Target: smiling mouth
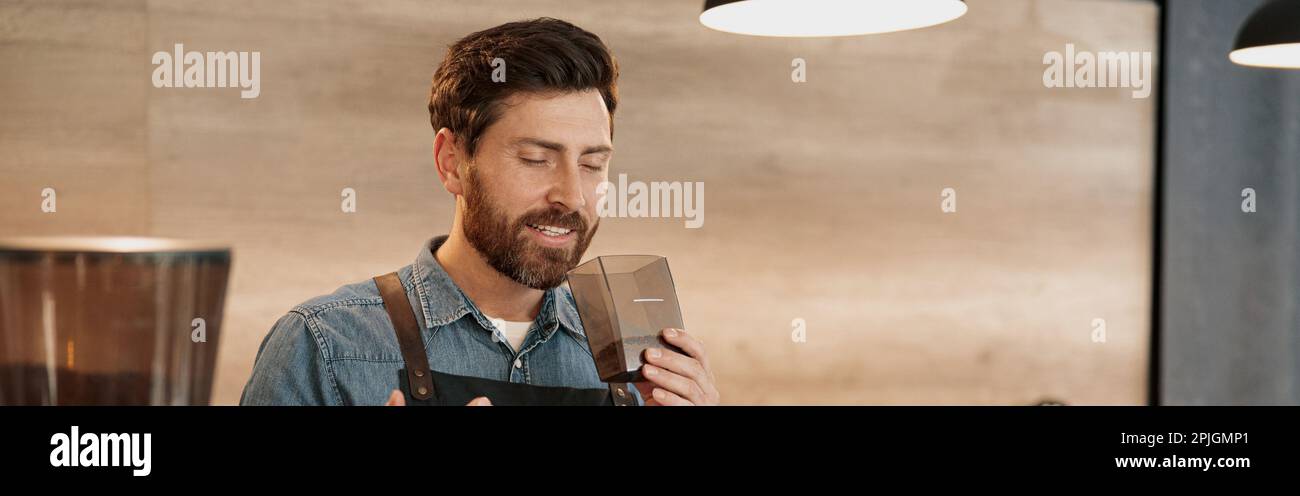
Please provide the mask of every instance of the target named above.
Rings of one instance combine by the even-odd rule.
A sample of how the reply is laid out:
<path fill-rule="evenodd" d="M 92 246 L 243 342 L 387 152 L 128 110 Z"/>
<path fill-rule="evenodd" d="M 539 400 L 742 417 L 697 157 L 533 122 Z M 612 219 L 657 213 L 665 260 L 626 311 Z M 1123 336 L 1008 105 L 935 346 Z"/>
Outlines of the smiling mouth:
<path fill-rule="evenodd" d="M 528 227 L 548 237 L 564 237 L 574 232 L 574 230 L 572 229 L 555 226 L 536 224 L 524 224 Z"/>

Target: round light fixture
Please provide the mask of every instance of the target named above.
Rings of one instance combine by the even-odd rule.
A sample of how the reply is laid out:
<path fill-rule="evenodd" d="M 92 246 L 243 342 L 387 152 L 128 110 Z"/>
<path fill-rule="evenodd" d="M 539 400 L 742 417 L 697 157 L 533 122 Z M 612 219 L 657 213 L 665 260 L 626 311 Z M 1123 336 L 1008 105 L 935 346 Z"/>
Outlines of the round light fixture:
<path fill-rule="evenodd" d="M 1233 51 L 1229 55 L 1230 61 L 1243 66 L 1300 69 L 1300 0 L 1273 0 L 1255 11 L 1245 22 L 1238 33 Z"/>
<path fill-rule="evenodd" d="M 967 7 L 963 0 L 707 0 L 699 21 L 707 27 L 720 31 L 740 34 L 781 37 L 825 37 L 885 33 L 933 26 L 957 19 L 967 12 Z"/>

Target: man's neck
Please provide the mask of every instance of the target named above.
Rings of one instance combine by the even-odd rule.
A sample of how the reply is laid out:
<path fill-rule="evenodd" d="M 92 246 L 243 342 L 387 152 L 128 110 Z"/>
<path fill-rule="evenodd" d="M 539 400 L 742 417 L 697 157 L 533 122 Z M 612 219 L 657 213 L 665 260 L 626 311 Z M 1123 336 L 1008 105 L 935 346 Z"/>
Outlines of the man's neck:
<path fill-rule="evenodd" d="M 525 286 L 502 274 L 486 262 L 484 258 L 467 240 L 458 224 L 452 230 L 448 238 L 434 253 L 435 258 L 455 283 L 467 296 L 481 312 L 489 316 L 510 321 L 526 322 L 534 320 L 539 313 L 544 291 Z"/>

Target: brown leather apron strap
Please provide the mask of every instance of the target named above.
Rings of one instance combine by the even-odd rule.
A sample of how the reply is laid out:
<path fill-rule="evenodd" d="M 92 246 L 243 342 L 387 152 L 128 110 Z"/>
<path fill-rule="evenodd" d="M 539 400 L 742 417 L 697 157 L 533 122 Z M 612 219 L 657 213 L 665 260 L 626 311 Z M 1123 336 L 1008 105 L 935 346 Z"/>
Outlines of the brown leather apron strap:
<path fill-rule="evenodd" d="M 608 386 L 614 406 L 636 406 L 636 399 L 630 392 L 631 387 L 630 384 L 618 383 L 610 383 Z"/>
<path fill-rule="evenodd" d="M 409 302 L 404 288 L 396 272 L 374 278 L 390 320 L 393 325 L 404 362 L 411 396 L 418 400 L 426 400 L 433 396 L 434 392 L 430 369 L 419 326 Z"/>

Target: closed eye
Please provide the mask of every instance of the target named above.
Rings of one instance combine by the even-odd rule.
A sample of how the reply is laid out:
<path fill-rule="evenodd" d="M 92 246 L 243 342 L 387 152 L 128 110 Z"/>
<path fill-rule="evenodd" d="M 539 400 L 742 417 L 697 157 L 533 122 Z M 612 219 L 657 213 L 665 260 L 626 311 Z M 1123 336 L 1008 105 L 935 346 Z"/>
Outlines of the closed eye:
<path fill-rule="evenodd" d="M 548 162 L 545 160 L 535 160 L 521 157 L 520 160 L 528 164 L 533 165 L 544 165 Z"/>

